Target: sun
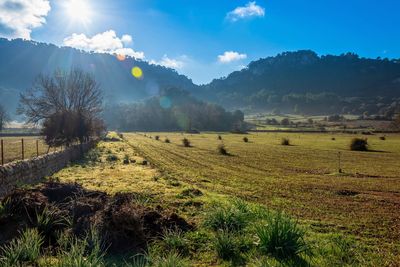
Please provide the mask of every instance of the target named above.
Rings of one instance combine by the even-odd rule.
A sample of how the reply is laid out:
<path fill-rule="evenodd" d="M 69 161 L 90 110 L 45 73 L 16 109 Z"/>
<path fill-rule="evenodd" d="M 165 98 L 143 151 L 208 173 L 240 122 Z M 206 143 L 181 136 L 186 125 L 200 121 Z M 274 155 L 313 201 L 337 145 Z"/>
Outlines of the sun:
<path fill-rule="evenodd" d="M 65 6 L 66 12 L 70 20 L 74 22 L 79 22 L 85 24 L 87 24 L 91 22 L 92 10 L 88 0 L 67 0 L 65 4 Z"/>

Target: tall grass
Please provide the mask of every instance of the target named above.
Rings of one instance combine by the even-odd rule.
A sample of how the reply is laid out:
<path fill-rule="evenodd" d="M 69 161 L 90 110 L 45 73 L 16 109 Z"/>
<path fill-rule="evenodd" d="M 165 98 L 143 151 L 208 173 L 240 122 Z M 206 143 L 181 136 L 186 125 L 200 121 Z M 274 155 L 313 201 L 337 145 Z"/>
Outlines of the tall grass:
<path fill-rule="evenodd" d="M 43 238 L 36 229 L 26 229 L 19 238 L 13 240 L 7 245 L 2 248 L 0 262 L 0 266 L 8 267 L 15 266 L 34 266 L 40 256 L 40 252 L 43 242 Z"/>
<path fill-rule="evenodd" d="M 304 239 L 305 233 L 298 225 L 298 223 L 280 211 L 267 219 L 267 224 L 261 224 L 256 227 L 255 230 L 256 235 L 259 240 L 258 245 L 259 248 L 262 253 L 272 255 L 277 258 L 282 259 L 292 259 L 300 255 L 301 253 L 310 251 L 308 246 Z"/>
<path fill-rule="evenodd" d="M 57 254 L 58 262 L 53 266 L 60 267 L 85 267 L 104 266 L 104 257 L 105 253 L 99 237 L 97 232 L 93 228 L 87 234 L 85 238 L 80 239 L 63 234 L 60 237 L 58 241 L 60 248 Z"/>
<path fill-rule="evenodd" d="M 167 229 L 165 230 L 164 231 L 163 236 L 162 238 L 164 246 L 167 251 L 174 251 L 180 254 L 181 254 L 185 255 L 189 253 L 189 248 L 188 243 L 185 237 L 184 238 L 184 234 L 181 230 L 177 229 L 175 230 Z"/>

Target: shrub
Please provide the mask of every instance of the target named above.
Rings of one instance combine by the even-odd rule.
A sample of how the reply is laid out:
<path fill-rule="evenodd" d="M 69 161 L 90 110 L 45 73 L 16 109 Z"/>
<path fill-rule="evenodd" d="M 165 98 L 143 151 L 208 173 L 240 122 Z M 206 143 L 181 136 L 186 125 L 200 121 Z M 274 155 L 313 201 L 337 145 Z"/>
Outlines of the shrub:
<path fill-rule="evenodd" d="M 186 147 L 191 147 L 191 143 L 190 142 L 187 138 L 183 138 L 182 141 L 182 142 L 185 148 Z"/>
<path fill-rule="evenodd" d="M 350 145 L 350 149 L 353 151 L 367 151 L 368 149 L 368 144 L 367 139 L 359 138 L 353 138 L 351 141 Z"/>
<path fill-rule="evenodd" d="M 282 138 L 281 141 L 281 145 L 289 146 L 290 144 L 290 140 L 287 138 Z"/>
<path fill-rule="evenodd" d="M 155 136 L 155 140 L 157 140 L 158 141 L 160 137 L 157 135 Z"/>
<path fill-rule="evenodd" d="M 227 155 L 229 154 L 227 150 L 223 144 L 219 144 L 221 145 L 218 145 L 217 149 L 219 153 L 219 154 L 223 155 Z"/>
<path fill-rule="evenodd" d="M 117 156 L 113 154 L 109 154 L 106 159 L 107 161 L 112 162 L 113 162 L 118 160 L 118 157 Z"/>
<path fill-rule="evenodd" d="M 165 140 L 165 143 L 170 143 L 170 141 L 167 137 Z"/>
<path fill-rule="evenodd" d="M 244 136 L 243 141 L 247 143 L 249 140 L 246 136 L 245 138 Z"/>
<path fill-rule="evenodd" d="M 38 229 L 26 229 L 18 239 L 14 239 L 7 245 L 2 248 L 0 262 L 0 266 L 11 266 L 34 265 L 40 255 L 40 250 L 43 243 L 43 239 L 37 230 Z M 22 264 L 27 263 L 29 264 Z"/>
<path fill-rule="evenodd" d="M 123 160 L 123 164 L 127 165 L 128 163 L 129 165 L 130 161 L 129 155 L 125 155 Z"/>
<path fill-rule="evenodd" d="M 263 253 L 272 255 L 280 259 L 292 259 L 304 252 L 309 251 L 309 248 L 304 239 L 305 233 L 302 229 L 300 229 L 297 223 L 289 217 L 280 212 L 272 215 L 267 219 L 267 225 L 258 225 L 255 230 L 259 241 L 258 247 Z"/>

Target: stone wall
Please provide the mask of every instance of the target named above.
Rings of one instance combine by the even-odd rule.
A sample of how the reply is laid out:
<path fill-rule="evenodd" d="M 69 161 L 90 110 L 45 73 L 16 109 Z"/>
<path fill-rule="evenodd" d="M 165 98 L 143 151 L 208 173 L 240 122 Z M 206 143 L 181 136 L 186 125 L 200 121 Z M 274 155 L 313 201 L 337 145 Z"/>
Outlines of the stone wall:
<path fill-rule="evenodd" d="M 52 153 L 35 158 L 22 161 L 12 162 L 3 166 L 0 166 L 0 197 L 19 185 L 26 184 L 31 184 L 39 182 L 43 178 L 51 175 L 68 165 L 69 162 L 82 158 L 83 154 L 95 146 L 96 142 L 90 142 L 88 143 L 74 146 L 64 150 Z"/>

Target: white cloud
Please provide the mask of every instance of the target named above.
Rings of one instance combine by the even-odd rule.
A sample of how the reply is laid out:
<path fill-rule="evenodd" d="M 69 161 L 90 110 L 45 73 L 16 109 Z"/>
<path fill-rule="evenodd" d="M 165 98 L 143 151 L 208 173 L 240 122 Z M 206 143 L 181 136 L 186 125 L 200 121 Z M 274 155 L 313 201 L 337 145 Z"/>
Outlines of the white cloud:
<path fill-rule="evenodd" d="M 8 38 L 19 38 L 30 39 L 32 30 L 41 26 L 46 23 L 46 17 L 51 8 L 49 0 L 0 0 L 0 36 Z"/>
<path fill-rule="evenodd" d="M 119 54 L 134 57 L 137 59 L 144 59 L 144 53 L 142 52 L 135 51 L 131 48 L 126 47 L 124 46 L 132 42 L 132 37 L 129 35 L 123 35 L 120 39 L 116 34 L 114 30 L 109 30 L 102 33 L 97 34 L 92 37 L 89 37 L 84 34 L 79 34 L 73 33 L 71 36 L 67 37 L 63 40 L 63 45 L 87 51 L 92 51 L 100 53 Z"/>
<path fill-rule="evenodd" d="M 218 61 L 221 63 L 229 63 L 235 61 L 241 60 L 242 59 L 246 59 L 247 57 L 247 55 L 245 54 L 241 54 L 237 52 L 231 51 L 225 51 L 223 55 L 219 55 L 218 57 Z"/>
<path fill-rule="evenodd" d="M 262 7 L 256 4 L 255 0 L 254 2 L 250 2 L 244 6 L 235 8 L 235 9 L 227 14 L 227 18 L 232 21 L 236 21 L 240 19 L 243 19 L 253 17 L 264 17 L 265 15 L 265 9 Z"/>
<path fill-rule="evenodd" d="M 183 68 L 185 64 L 184 61 L 186 58 L 186 56 L 182 56 L 177 59 L 173 59 L 168 57 L 167 55 L 164 55 L 160 61 L 151 60 L 150 63 L 151 64 L 159 65 L 170 68 L 175 69 L 181 69 Z"/>

